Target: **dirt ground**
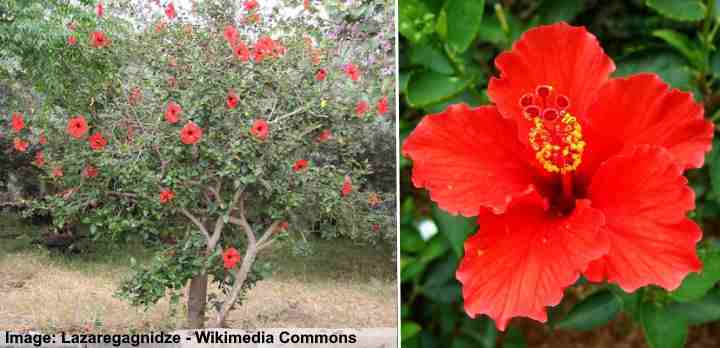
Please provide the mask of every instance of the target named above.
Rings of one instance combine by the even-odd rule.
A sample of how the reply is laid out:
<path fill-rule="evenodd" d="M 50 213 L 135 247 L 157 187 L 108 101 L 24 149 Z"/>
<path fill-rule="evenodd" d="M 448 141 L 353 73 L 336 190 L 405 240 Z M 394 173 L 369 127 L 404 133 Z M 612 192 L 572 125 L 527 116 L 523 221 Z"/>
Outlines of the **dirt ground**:
<path fill-rule="evenodd" d="M 241 329 L 279 327 L 325 327 L 329 328 L 352 327 L 393 327 L 397 325 L 395 267 L 389 250 L 373 250 L 373 246 L 359 247 L 348 241 L 320 241 L 317 255 L 301 257 L 287 255 L 290 251 L 286 249 L 272 251 L 264 258 L 274 263 L 277 270 L 271 277 L 260 282 L 251 290 L 245 303 L 232 312 L 228 321 L 229 327 Z M 0 247 L 0 329 L 56 331 L 130 332 L 154 329 L 169 329 L 182 328 L 184 320 L 184 307 L 180 306 L 178 316 L 171 316 L 167 298 L 148 311 L 130 306 L 127 302 L 113 296 L 122 277 L 128 272 L 129 257 L 116 255 L 90 260 L 49 252 L 37 246 L 33 249 L 7 252 Z"/>

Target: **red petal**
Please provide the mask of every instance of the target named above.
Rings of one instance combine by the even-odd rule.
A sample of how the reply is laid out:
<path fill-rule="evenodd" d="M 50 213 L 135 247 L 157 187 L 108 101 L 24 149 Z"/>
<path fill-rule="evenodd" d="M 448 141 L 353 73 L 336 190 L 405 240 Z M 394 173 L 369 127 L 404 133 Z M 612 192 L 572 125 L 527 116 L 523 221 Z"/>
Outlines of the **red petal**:
<path fill-rule="evenodd" d="M 683 168 L 675 163 L 671 154 L 665 148 L 643 145 L 613 157 L 601 166 L 593 178 L 589 188 L 589 197 L 594 207 L 602 211 L 607 219 L 603 231 L 610 238 L 610 251 L 604 258 L 593 263 L 586 274 L 589 280 L 600 281 L 605 278 L 629 292 L 649 284 L 655 284 L 669 290 L 675 289 L 689 272 L 699 271 L 701 264 L 695 253 L 695 245 L 702 233 L 696 224 L 686 217 L 686 213 L 694 207 L 694 193 L 687 184 L 687 180 L 682 175 Z"/>
<path fill-rule="evenodd" d="M 457 278 L 463 285 L 463 294 L 466 312 L 472 317 L 483 313 L 494 319 L 498 328 L 503 331 L 511 317 L 524 316 L 543 322 L 547 319 L 544 307 L 558 305 L 563 295 L 563 289 L 574 283 L 590 262 L 608 252 L 608 242 L 599 231 L 605 220 L 601 212 L 591 207 L 589 200 L 578 200 L 574 212 L 570 216 L 559 217 L 546 211 L 539 202 L 528 203 L 526 199 L 521 203 L 513 203 L 504 215 L 483 214 L 480 219 L 480 230 L 465 242 L 465 254 L 456 274 Z"/>
<path fill-rule="evenodd" d="M 685 169 L 702 167 L 706 152 L 710 151 L 713 133 L 713 124 L 703 119 L 703 106 L 694 101 L 691 94 L 672 89 L 655 74 L 643 73 L 620 79 L 613 79 L 607 82 L 600 91 L 596 100 L 588 111 L 588 123 L 585 128 L 588 146 L 584 155 L 580 171 L 589 177 L 603 161 L 624 149 L 632 149 L 635 145 L 646 144 L 661 146 L 669 150 L 679 165 Z"/>
<path fill-rule="evenodd" d="M 604 52 L 595 36 L 590 33 L 583 27 L 574 27 L 564 23 L 535 27 L 523 34 L 510 51 L 503 52 L 496 58 L 495 64 L 500 72 L 500 77 L 490 79 L 488 94 L 504 117 L 517 120 L 522 143 L 527 143 L 528 130 L 533 125 L 524 119 L 519 101 L 524 94 L 534 92 L 538 85 L 552 85 L 554 93 L 569 97 L 570 103 L 568 110 L 571 114 L 584 121 L 583 116 L 593 100 L 596 93 L 615 68 L 614 63 Z"/>
<path fill-rule="evenodd" d="M 494 107 L 482 107 L 470 109 L 463 104 L 449 106 L 444 112 L 425 117 L 406 140 L 403 147 L 403 154 L 413 160 L 413 182 L 416 187 L 425 187 L 430 193 L 431 197 L 440 207 L 449 212 L 462 214 L 466 216 L 476 216 L 481 208 L 491 208 L 497 213 L 502 213 L 513 198 L 527 194 L 533 190 L 532 169 L 523 158 L 524 148 L 516 139 L 516 130 L 512 123 L 503 119 Z"/>

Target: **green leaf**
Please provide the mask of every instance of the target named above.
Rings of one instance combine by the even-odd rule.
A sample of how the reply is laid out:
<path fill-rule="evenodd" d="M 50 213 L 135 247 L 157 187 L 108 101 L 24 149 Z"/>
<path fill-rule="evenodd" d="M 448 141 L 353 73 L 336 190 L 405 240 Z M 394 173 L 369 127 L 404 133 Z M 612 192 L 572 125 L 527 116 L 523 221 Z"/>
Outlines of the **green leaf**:
<path fill-rule="evenodd" d="M 398 9 L 399 15 L 398 21 L 399 27 L 399 32 L 411 42 L 416 43 L 424 40 L 426 36 L 434 32 L 435 22 L 435 18 L 434 14 L 430 12 L 424 2 L 417 0 L 400 0 Z"/>
<path fill-rule="evenodd" d="M 450 47 L 457 52 L 463 52 L 468 48 L 474 39 L 481 23 L 484 9 L 484 0 L 476 0 L 472 1 L 462 0 L 449 0 L 446 6 L 447 22 L 447 40 Z"/>
<path fill-rule="evenodd" d="M 401 341 L 403 342 L 417 335 L 422 329 L 420 325 L 412 321 L 407 320 L 403 320 L 401 326 Z"/>
<path fill-rule="evenodd" d="M 642 72 L 653 72 L 658 74 L 667 83 L 676 88 L 683 90 L 691 90 L 691 75 L 692 71 L 686 64 L 685 60 L 678 55 L 671 52 L 663 51 L 643 51 L 632 55 L 616 62 L 617 66 L 616 75 L 620 77 L 634 74 Z"/>
<path fill-rule="evenodd" d="M 702 68 L 704 64 L 704 55 L 698 45 L 692 41 L 685 35 L 676 31 L 668 29 L 653 30 L 652 35 L 663 40 L 687 58 L 690 63 L 697 68 Z"/>
<path fill-rule="evenodd" d="M 415 45 L 410 47 L 409 56 L 410 63 L 414 65 L 419 65 L 436 72 L 447 75 L 451 75 L 455 73 L 454 68 L 445 54 L 443 50 L 433 45 L 427 44 L 429 45 Z"/>
<path fill-rule="evenodd" d="M 458 215 L 451 215 L 447 213 L 433 204 L 432 209 L 433 215 L 438 225 L 441 234 L 447 238 L 451 245 L 456 255 L 460 258 L 463 254 L 463 245 L 468 236 L 475 232 L 477 229 L 476 218 L 469 218 Z"/>
<path fill-rule="evenodd" d="M 494 348 L 497 338 L 498 332 L 493 321 L 485 316 L 481 316 L 480 318 L 474 319 L 467 318 L 461 328 L 461 332 L 470 337 L 481 345 L 482 348 Z"/>
<path fill-rule="evenodd" d="M 701 20 L 705 17 L 706 7 L 701 0 L 646 0 L 646 5 L 654 9 L 662 15 L 675 20 L 684 21 L 697 21 Z"/>
<path fill-rule="evenodd" d="M 428 246 L 424 248 L 420 254 L 419 258 L 420 262 L 428 263 L 436 259 L 446 253 L 450 247 L 448 242 L 443 238 L 437 235 L 428 242 Z"/>
<path fill-rule="evenodd" d="M 415 258 L 405 258 L 401 260 L 401 270 L 400 274 L 401 282 L 405 282 L 413 279 L 419 277 L 424 270 L 427 264 L 418 260 Z"/>
<path fill-rule="evenodd" d="M 412 75 L 409 82 L 407 96 L 408 101 L 413 107 L 418 108 L 428 105 L 433 104 L 452 97 L 463 91 L 469 84 L 469 82 L 458 77 L 454 76 L 448 76 L 434 72 L 426 71 L 424 72 L 417 72 Z"/>
<path fill-rule="evenodd" d="M 445 285 L 425 288 L 424 286 L 421 291 L 424 296 L 430 299 L 435 302 L 442 303 L 450 303 L 459 302 L 462 297 L 460 286 L 457 282 Z"/>
<path fill-rule="evenodd" d="M 453 339 L 452 348 L 475 348 L 476 346 L 473 342 L 468 339 L 464 337 L 457 337 Z"/>
<path fill-rule="evenodd" d="M 703 263 L 703 268 L 700 273 L 694 273 L 687 276 L 679 288 L 674 291 L 670 294 L 671 298 L 681 302 L 695 301 L 701 299 L 709 290 L 713 288 L 720 279 L 720 250 L 707 250 L 704 252 L 700 252 L 700 257 Z"/>
<path fill-rule="evenodd" d="M 642 297 L 641 293 L 643 290 L 642 288 L 637 290 L 632 293 L 628 293 L 626 292 L 616 285 L 611 285 L 610 289 L 615 296 L 617 297 L 621 304 L 623 311 L 631 315 L 631 317 L 637 320 L 639 317 L 639 309 L 641 302 Z"/>
<path fill-rule="evenodd" d="M 423 286 L 428 287 L 433 287 L 442 285 L 446 284 L 451 281 L 455 278 L 455 272 L 459 263 L 459 259 L 452 254 L 448 254 L 448 255 L 443 261 L 439 262 L 432 266 L 428 273 L 427 277 Z"/>
<path fill-rule="evenodd" d="M 674 303 L 668 306 L 668 310 L 674 314 L 675 316 L 687 318 L 688 323 L 692 325 L 702 324 L 713 321 L 720 320 L 720 291 L 712 291 L 698 301 L 678 303 Z"/>
<path fill-rule="evenodd" d="M 713 141 L 713 145 L 707 161 L 708 163 L 710 179 L 711 187 L 711 193 L 712 197 L 716 202 L 720 202 L 720 139 L 715 138 Z"/>
<path fill-rule="evenodd" d="M 410 77 L 412 73 L 411 71 L 402 70 L 399 74 L 399 80 L 400 92 L 401 94 L 405 94 L 407 92 L 407 88 Z"/>
<path fill-rule="evenodd" d="M 620 310 L 621 306 L 620 300 L 609 290 L 601 290 L 589 296 L 579 303 L 575 305 L 565 318 L 561 320 L 556 324 L 556 328 L 563 329 L 571 329 L 583 331 L 592 329 L 605 324 L 614 318 Z"/>
<path fill-rule="evenodd" d="M 526 348 L 527 346 L 525 339 L 522 333 L 518 328 L 514 327 L 510 327 L 507 332 L 503 340 L 502 348 Z"/>
<path fill-rule="evenodd" d="M 405 252 L 414 253 L 421 251 L 424 247 L 425 243 L 420 235 L 416 229 L 408 227 L 402 227 L 401 230 L 400 239 L 401 251 Z"/>
<path fill-rule="evenodd" d="M 548 24 L 564 21 L 569 22 L 573 20 L 582 10 L 584 1 L 582 0 L 543 0 L 542 4 L 537 10 L 541 23 Z"/>
<path fill-rule="evenodd" d="M 688 331 L 688 322 L 681 316 L 677 316 L 665 308 L 659 307 L 653 303 L 644 303 L 642 309 L 641 322 L 646 341 L 650 348 L 679 348 L 683 347 L 687 337 Z"/>

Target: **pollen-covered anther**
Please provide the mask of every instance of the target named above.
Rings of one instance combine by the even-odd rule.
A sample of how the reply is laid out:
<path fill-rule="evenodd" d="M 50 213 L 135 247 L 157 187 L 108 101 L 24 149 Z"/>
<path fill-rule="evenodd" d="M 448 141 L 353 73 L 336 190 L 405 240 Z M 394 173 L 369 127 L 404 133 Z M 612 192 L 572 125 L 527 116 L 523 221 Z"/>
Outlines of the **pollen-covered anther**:
<path fill-rule="evenodd" d="M 549 120 L 544 117 L 535 117 L 533 120 L 533 126 L 530 130 L 529 135 L 530 144 L 532 148 L 536 153 L 536 159 L 545 170 L 551 173 L 564 173 L 576 170 L 582 160 L 582 154 L 586 145 L 584 141 L 581 126 L 574 116 L 566 112 L 559 118 Z"/>

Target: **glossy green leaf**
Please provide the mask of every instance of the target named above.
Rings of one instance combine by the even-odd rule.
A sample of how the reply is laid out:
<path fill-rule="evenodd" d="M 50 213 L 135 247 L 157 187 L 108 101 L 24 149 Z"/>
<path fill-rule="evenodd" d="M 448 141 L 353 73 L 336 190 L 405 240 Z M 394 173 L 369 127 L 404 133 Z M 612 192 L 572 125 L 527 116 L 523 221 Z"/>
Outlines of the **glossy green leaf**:
<path fill-rule="evenodd" d="M 716 202 L 720 202 L 720 139 L 714 138 L 712 149 L 707 159 L 709 170 L 711 189 L 711 196 Z"/>
<path fill-rule="evenodd" d="M 451 75 L 455 73 L 455 71 L 451 63 L 441 48 L 431 45 L 415 45 L 410 47 L 409 56 L 410 64 L 422 66 L 432 71 L 447 75 Z"/>
<path fill-rule="evenodd" d="M 703 264 L 703 269 L 698 273 L 692 273 L 686 277 L 680 287 L 671 293 L 670 296 L 677 301 L 684 302 L 699 300 L 720 280 L 720 250 L 703 250 L 699 253 Z"/>
<path fill-rule="evenodd" d="M 407 320 L 403 320 L 401 326 L 401 341 L 403 342 L 412 338 L 416 336 L 422 329 L 420 325 L 412 321 Z"/>
<path fill-rule="evenodd" d="M 451 48 L 457 52 L 462 52 L 466 50 L 473 41 L 481 23 L 484 10 L 484 0 L 476 0 L 472 1 L 460 0 L 449 0 L 445 8 L 447 16 L 447 41 Z"/>
<path fill-rule="evenodd" d="M 447 238 L 451 245 L 455 254 L 459 257 L 463 256 L 464 243 L 467 238 L 477 230 L 476 218 L 469 218 L 458 215 L 451 215 L 439 208 L 433 204 L 432 209 L 433 215 L 438 225 L 441 234 Z"/>
<path fill-rule="evenodd" d="M 604 325 L 614 318 L 620 310 L 621 306 L 620 300 L 609 290 L 601 290 L 591 295 L 575 305 L 565 318 L 561 320 L 556 324 L 556 328 L 562 329 L 589 330 L 599 326 Z"/>
<path fill-rule="evenodd" d="M 646 5 L 654 9 L 663 16 L 676 20 L 683 21 L 697 21 L 701 20 L 705 17 L 706 7 L 701 0 L 646 0 Z"/>
<path fill-rule="evenodd" d="M 704 55 L 699 46 L 684 34 L 668 29 L 663 29 L 659 30 L 652 31 L 652 35 L 663 40 L 676 50 L 682 54 L 691 64 L 697 68 L 701 68 L 704 63 Z"/>
<path fill-rule="evenodd" d="M 400 239 L 401 251 L 406 252 L 415 253 L 421 251 L 424 247 L 425 243 L 417 230 L 413 228 L 407 227 L 401 227 Z"/>
<path fill-rule="evenodd" d="M 663 51 L 648 51 L 638 52 L 615 63 L 617 67 L 615 74 L 617 76 L 626 76 L 642 72 L 653 72 L 658 74 L 662 79 L 665 82 L 676 88 L 687 91 L 692 89 L 691 80 L 692 71 L 687 65 L 684 59 L 680 56 L 671 52 Z"/>
<path fill-rule="evenodd" d="M 455 76 L 451 76 L 429 71 L 417 72 L 413 74 L 409 82 L 407 96 L 408 102 L 414 107 L 418 108 L 433 104 L 452 97 L 463 91 L 469 84 L 469 82 L 460 78 Z"/>
<path fill-rule="evenodd" d="M 696 301 L 679 303 L 674 303 L 668 306 L 668 310 L 673 313 L 673 315 L 686 318 L 689 324 L 694 325 L 720 320 L 720 291 L 713 290 L 701 299 Z"/>
<path fill-rule="evenodd" d="M 526 348 L 527 346 L 525 339 L 522 332 L 518 328 L 514 327 L 509 327 L 504 337 L 503 342 L 502 348 Z"/>
<path fill-rule="evenodd" d="M 474 319 L 467 318 L 460 329 L 462 333 L 470 337 L 481 345 L 481 348 L 494 348 L 495 346 L 498 335 L 498 331 L 495 326 L 494 322 L 485 316 L 481 316 L 481 317 Z"/>
<path fill-rule="evenodd" d="M 449 303 L 460 302 L 461 298 L 462 298 L 461 293 L 460 285 L 457 283 L 446 284 L 446 285 L 430 287 L 426 288 L 424 287 L 421 291 L 424 296 L 430 299 L 435 302 L 442 303 Z"/>
<path fill-rule="evenodd" d="M 459 259 L 452 254 L 448 254 L 445 259 L 435 264 L 429 269 L 425 282 L 423 286 L 428 287 L 432 287 L 444 285 L 454 280 L 455 278 L 455 272 L 459 263 Z"/>
<path fill-rule="evenodd" d="M 442 237 L 438 235 L 436 235 L 429 241 L 427 246 L 421 251 L 419 258 L 421 262 L 427 263 L 432 261 L 438 258 L 447 252 L 450 247 L 448 242 Z"/>
<path fill-rule="evenodd" d="M 401 34 L 410 41 L 415 43 L 423 41 L 426 36 L 434 32 L 435 26 L 435 15 L 431 13 L 423 1 L 417 0 L 403 0 L 399 2 L 398 14 L 399 12 L 398 25 L 398 29 Z"/>
<path fill-rule="evenodd" d="M 682 348 L 686 340 L 688 332 L 688 324 L 685 318 L 675 315 L 666 308 L 662 308 L 652 303 L 644 303 L 642 308 L 641 317 L 641 323 L 646 341 L 650 348 Z"/>
<path fill-rule="evenodd" d="M 584 1 L 582 0 L 543 0 L 541 5 L 537 11 L 541 21 L 541 23 L 548 24 L 564 21 L 569 22 L 573 20 L 582 10 Z"/>

